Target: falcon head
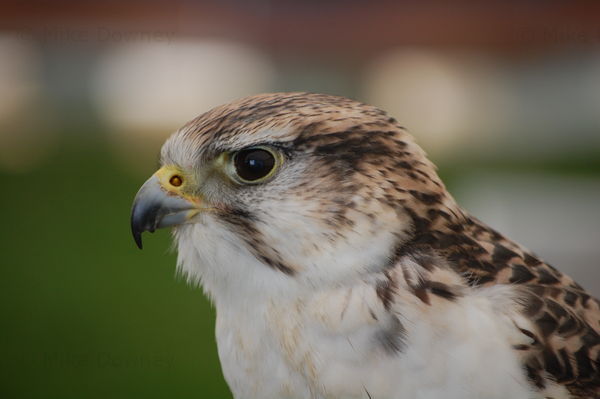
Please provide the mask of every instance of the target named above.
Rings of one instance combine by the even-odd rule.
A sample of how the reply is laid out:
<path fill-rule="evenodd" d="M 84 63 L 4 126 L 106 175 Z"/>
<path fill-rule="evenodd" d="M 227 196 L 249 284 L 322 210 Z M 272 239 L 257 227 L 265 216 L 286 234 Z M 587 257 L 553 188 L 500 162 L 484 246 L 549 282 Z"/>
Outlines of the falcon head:
<path fill-rule="evenodd" d="M 217 301 L 221 295 L 241 295 L 249 290 L 259 293 L 336 283 L 384 268 L 397 257 L 397 250 L 418 231 L 420 222 L 432 209 L 453 208 L 453 201 L 444 188 L 431 164 L 409 134 L 393 119 L 377 108 L 344 98 L 326 95 L 302 93 L 277 93 L 249 97 L 215 108 L 191 121 L 171 136 L 161 149 L 161 168 L 141 187 L 134 201 L 131 219 L 132 232 L 138 246 L 142 246 L 141 233 L 172 226 L 178 251 L 178 268 L 190 281 L 201 282 L 207 292 Z"/>

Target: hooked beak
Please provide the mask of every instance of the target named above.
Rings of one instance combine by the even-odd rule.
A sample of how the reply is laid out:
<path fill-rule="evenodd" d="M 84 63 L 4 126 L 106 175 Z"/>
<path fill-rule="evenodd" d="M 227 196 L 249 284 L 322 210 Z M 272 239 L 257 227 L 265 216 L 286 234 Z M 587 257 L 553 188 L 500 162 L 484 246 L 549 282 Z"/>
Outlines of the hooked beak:
<path fill-rule="evenodd" d="M 161 171 L 159 171 L 145 182 L 137 193 L 133 203 L 131 215 L 131 229 L 134 240 L 138 247 L 142 250 L 142 233 L 146 231 L 153 232 L 157 229 L 181 224 L 187 221 L 197 214 L 200 210 L 197 204 L 183 197 L 174 190 L 167 190 L 161 183 Z"/>

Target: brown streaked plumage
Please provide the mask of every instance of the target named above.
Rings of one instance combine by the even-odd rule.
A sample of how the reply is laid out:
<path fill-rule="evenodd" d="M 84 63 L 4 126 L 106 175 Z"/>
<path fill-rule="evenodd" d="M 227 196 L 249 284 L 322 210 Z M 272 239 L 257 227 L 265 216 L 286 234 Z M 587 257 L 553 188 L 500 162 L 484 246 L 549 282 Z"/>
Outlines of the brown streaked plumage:
<path fill-rule="evenodd" d="M 338 242 L 351 241 L 358 230 L 374 236 L 382 229 L 387 229 L 393 238 L 377 264 L 367 265 L 356 273 L 378 299 L 381 309 L 368 305 L 369 322 L 378 325 L 373 340 L 387 356 L 400 356 L 410 340 L 403 312 L 407 303 L 422 312 L 467 300 L 486 287 L 507 285 L 514 293 L 515 312 L 528 323 L 524 326 L 513 320 L 516 332 L 523 335 L 512 346 L 534 391 L 544 395 L 557 385 L 566 387 L 572 398 L 594 398 L 600 396 L 600 304 L 575 282 L 527 250 L 471 216 L 457 205 L 437 175 L 436 169 L 402 126 L 380 109 L 341 97 L 303 93 L 276 93 L 249 97 L 216 108 L 189 122 L 169 140 L 163 149 L 162 162 L 188 168 L 209 164 L 222 153 L 258 145 L 271 145 L 283 153 L 289 168 L 298 167 L 290 180 L 285 169 L 263 186 L 241 187 L 218 183 L 203 189 L 202 196 L 211 206 L 215 224 L 240 239 L 241 246 L 266 268 L 284 275 L 276 279 L 296 279 L 301 286 L 321 287 L 323 276 L 316 277 L 311 269 L 319 255 L 334 251 Z M 310 204 L 297 212 L 299 221 L 309 223 L 315 234 L 305 237 L 297 226 L 271 232 L 273 208 L 260 208 L 259 203 L 277 204 L 282 195 L 291 202 Z M 227 301 L 224 288 L 198 272 L 218 311 Z M 303 356 L 301 374 L 318 386 L 319 375 L 308 371 L 316 367 Z M 185 234 L 192 234 L 190 224 L 176 228 L 181 252 Z M 351 287 L 339 316 L 344 319 L 353 294 Z M 295 364 L 293 347 L 284 344 L 290 364 Z M 296 240 L 289 252 L 286 245 L 288 234 Z M 285 212 L 279 219 L 295 220 Z M 195 273 L 195 265 L 189 265 L 188 275 Z M 297 307 L 305 306 L 305 298 L 296 302 Z M 268 290 L 269 285 L 260 280 L 261 289 Z M 183 154 L 182 147 L 195 149 Z M 283 338 L 289 332 L 282 327 Z"/>

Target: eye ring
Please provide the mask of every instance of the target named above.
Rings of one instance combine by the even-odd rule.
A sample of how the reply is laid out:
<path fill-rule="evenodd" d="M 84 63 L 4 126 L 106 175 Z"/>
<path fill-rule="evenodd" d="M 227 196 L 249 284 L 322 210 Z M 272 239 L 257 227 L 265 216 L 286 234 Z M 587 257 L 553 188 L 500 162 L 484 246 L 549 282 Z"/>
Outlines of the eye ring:
<path fill-rule="evenodd" d="M 261 146 L 256 147 L 251 147 L 240 150 L 233 153 L 231 159 L 232 170 L 236 180 L 245 184 L 257 184 L 265 181 L 272 177 L 275 172 L 280 165 L 282 160 L 281 154 L 269 147 Z"/>

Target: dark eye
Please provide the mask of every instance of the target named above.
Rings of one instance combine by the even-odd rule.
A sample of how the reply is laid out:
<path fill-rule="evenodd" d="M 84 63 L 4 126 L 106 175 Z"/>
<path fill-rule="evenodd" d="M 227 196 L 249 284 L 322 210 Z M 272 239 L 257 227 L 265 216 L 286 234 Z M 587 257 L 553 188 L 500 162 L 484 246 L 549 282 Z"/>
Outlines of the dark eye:
<path fill-rule="evenodd" d="M 256 182 L 268 176 L 273 170 L 276 164 L 276 160 L 274 154 L 266 149 L 258 148 L 252 148 L 239 151 L 234 156 L 234 164 L 237 175 L 243 180 L 249 182 Z"/>

